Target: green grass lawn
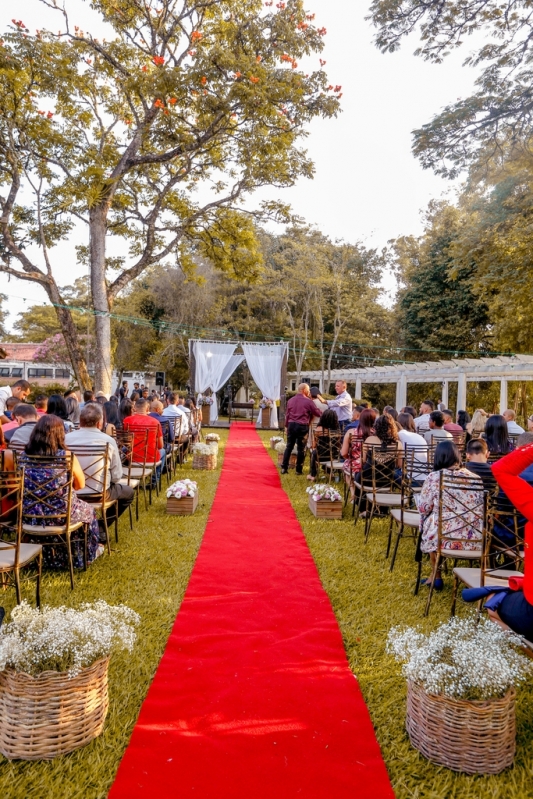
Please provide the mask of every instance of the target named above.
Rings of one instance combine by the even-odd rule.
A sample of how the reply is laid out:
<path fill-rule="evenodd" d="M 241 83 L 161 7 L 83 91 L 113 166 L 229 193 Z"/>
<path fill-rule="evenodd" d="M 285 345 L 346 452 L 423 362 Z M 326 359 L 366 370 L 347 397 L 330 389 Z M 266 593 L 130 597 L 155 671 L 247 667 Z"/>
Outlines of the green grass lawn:
<path fill-rule="evenodd" d="M 427 589 L 421 588 L 419 597 L 413 596 L 416 573 L 413 545 L 409 539 L 402 542 L 394 571 L 391 575 L 385 556 L 388 522 L 374 521 L 368 544 L 364 545 L 362 520 L 355 529 L 349 508 L 342 521 L 315 519 L 308 507 L 307 480 L 291 472 L 281 479 L 301 524 L 319 572 L 322 583 L 330 598 L 342 633 L 350 664 L 364 694 L 396 795 L 400 799 L 521 799 L 533 796 L 533 684 L 519 690 L 517 705 L 517 754 L 514 767 L 495 777 L 468 777 L 430 764 L 410 746 L 405 730 L 406 685 L 400 673 L 400 667 L 385 651 L 385 641 L 390 627 L 402 624 L 417 625 L 427 632 L 449 617 L 451 598 L 451 577 L 445 578 L 446 588 L 441 594 L 434 594 L 429 619 L 422 618 Z M 457 612 L 463 616 L 472 611 L 460 601 Z M 271 434 L 259 433 L 267 445 Z M 269 451 L 276 461 L 276 452 Z"/>
<path fill-rule="evenodd" d="M 0 796 L 6 799 L 99 799 L 105 797 L 112 783 L 144 698 L 159 662 L 187 585 L 199 548 L 217 485 L 228 431 L 222 430 L 217 471 L 192 471 L 190 462 L 178 471 L 178 475 L 196 480 L 199 484 L 199 505 L 194 515 L 183 517 L 167 515 L 165 511 L 166 500 L 164 493 L 147 512 L 141 512 L 139 521 L 130 533 L 127 514 L 121 519 L 118 545 L 113 543 L 112 557 L 102 556 L 85 572 L 76 573 L 76 589 L 71 592 L 67 573 L 45 573 L 42 590 L 43 604 L 71 606 L 101 598 L 112 604 L 124 603 L 139 613 L 142 618 L 133 654 L 124 653 L 112 658 L 109 676 L 110 708 L 103 734 L 85 748 L 50 762 L 9 762 L 0 755 Z M 14 603 L 14 590 L 0 593 L 0 604 L 9 612 Z M 33 586 L 25 589 L 25 596 L 34 604 Z"/>

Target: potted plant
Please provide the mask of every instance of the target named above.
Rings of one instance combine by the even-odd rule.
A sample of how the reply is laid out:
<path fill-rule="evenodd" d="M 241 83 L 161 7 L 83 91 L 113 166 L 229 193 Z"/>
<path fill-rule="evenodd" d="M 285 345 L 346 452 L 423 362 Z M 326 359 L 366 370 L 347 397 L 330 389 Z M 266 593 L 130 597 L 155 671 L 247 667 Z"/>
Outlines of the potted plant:
<path fill-rule="evenodd" d="M 10 623 L 4 626 L 0 635 L 0 752 L 8 759 L 38 760 L 51 759 L 84 746 L 102 732 L 108 708 L 108 666 L 111 653 L 122 650 L 131 651 L 136 637 L 135 628 L 140 620 L 138 614 L 123 605 L 111 606 L 102 600 L 91 604 L 84 604 L 78 609 L 63 607 L 35 609 L 24 602 L 12 611 Z"/>
<path fill-rule="evenodd" d="M 193 460 L 193 469 L 214 470 L 217 465 L 217 455 L 218 445 L 214 445 L 198 442 L 192 446 Z"/>
<path fill-rule="evenodd" d="M 333 486 L 326 484 L 316 484 L 307 488 L 306 491 L 309 496 L 309 507 L 315 517 L 319 518 L 342 519 L 342 514 L 343 508 L 341 495 Z"/>
<path fill-rule="evenodd" d="M 393 628 L 388 635 L 387 648 L 403 666 L 402 671 L 408 682 L 407 712 L 406 727 L 412 745 L 432 762 L 469 774 L 496 774 L 513 764 L 516 746 L 515 703 L 517 686 L 533 673 L 533 662 L 520 651 L 522 638 L 486 619 L 477 620 L 474 616 L 467 619 L 452 618 L 427 635 L 414 628 Z"/>
<path fill-rule="evenodd" d="M 168 488 L 166 493 L 167 499 L 167 513 L 174 515 L 192 515 L 198 506 L 198 483 L 189 479 L 182 479 L 174 483 Z"/>

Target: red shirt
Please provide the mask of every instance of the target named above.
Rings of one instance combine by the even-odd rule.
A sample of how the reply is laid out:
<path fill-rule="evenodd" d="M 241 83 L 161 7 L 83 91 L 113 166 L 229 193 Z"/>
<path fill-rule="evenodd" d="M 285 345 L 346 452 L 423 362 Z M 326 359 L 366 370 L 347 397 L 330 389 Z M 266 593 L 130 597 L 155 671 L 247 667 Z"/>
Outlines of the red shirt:
<path fill-rule="evenodd" d="M 147 415 L 139 414 L 135 414 L 124 419 L 123 426 L 125 430 L 129 430 L 134 433 L 133 444 L 133 461 L 137 463 L 144 463 L 145 430 L 149 430 L 146 460 L 147 465 L 159 462 L 160 458 L 158 443 L 158 439 L 162 436 L 162 429 L 160 423 L 155 419 Z"/>
<path fill-rule="evenodd" d="M 465 432 L 461 426 L 452 422 L 446 424 L 444 424 L 443 429 L 451 433 L 461 433 Z"/>
<path fill-rule="evenodd" d="M 286 417 L 286 426 L 291 422 L 293 422 L 305 425 L 309 425 L 311 418 L 314 416 L 320 417 L 322 413 L 311 399 L 302 394 L 296 394 L 287 402 Z"/>

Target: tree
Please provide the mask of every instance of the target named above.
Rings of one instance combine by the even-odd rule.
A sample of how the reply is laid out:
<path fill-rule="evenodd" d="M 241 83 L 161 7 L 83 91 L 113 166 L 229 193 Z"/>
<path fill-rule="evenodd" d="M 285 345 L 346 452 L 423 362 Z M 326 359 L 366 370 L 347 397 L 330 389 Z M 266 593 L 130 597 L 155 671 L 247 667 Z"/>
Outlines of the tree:
<path fill-rule="evenodd" d="M 487 306 L 475 294 L 475 263 L 460 264 L 455 260 L 453 246 L 461 233 L 461 212 L 445 202 L 431 202 L 426 217 L 424 234 L 419 240 L 406 236 L 393 243 L 399 269 L 400 285 L 397 302 L 397 324 L 403 340 L 403 345 L 416 358 L 428 359 L 428 349 L 446 351 L 450 354 L 476 350 L 481 354 L 490 347 L 491 335 Z"/>
<path fill-rule="evenodd" d="M 95 0 L 92 4 L 108 25 L 111 39 L 101 41 L 74 26 L 55 0 L 42 0 L 61 15 L 61 33 L 40 32 L 33 37 L 20 20 L 6 36 L 0 52 L 0 149 L 2 156 L 0 180 L 8 190 L 2 202 L 1 247 L 2 271 L 41 284 L 54 304 L 81 386 L 89 379 L 71 316 L 54 280 L 50 249 L 71 232 L 74 219 L 87 226 L 88 242 L 78 253 L 89 265 L 96 340 L 95 384 L 108 392 L 111 375 L 111 311 L 120 293 L 154 263 L 176 264 L 189 275 L 198 256 L 209 258 L 215 267 L 238 278 L 257 276 L 261 263 L 251 217 L 242 210 L 242 200 L 262 185 L 290 186 L 301 176 L 312 176 L 312 163 L 297 145 L 313 117 L 331 117 L 338 112 L 341 87 L 329 87 L 322 67 L 306 75 L 298 69 L 298 58 L 322 51 L 325 29 L 317 29 L 300 0 L 288 0 L 272 10 L 257 0 L 128 0 Z M 127 245 L 127 255 L 113 259 L 106 257 L 107 236 L 121 237 Z M 28 240 L 40 245 L 44 264 L 40 267 L 23 251 Z M 287 208 L 272 202 L 260 208 L 263 215 L 286 216 Z M 33 191 L 33 203 L 24 204 L 24 189 Z M 41 108 L 46 99 L 55 105 L 53 111 Z"/>
<path fill-rule="evenodd" d="M 8 336 L 6 326 L 6 322 L 9 312 L 4 308 L 4 304 L 8 299 L 5 294 L 0 294 L 0 336 L 5 340 Z"/>
<path fill-rule="evenodd" d="M 531 61 L 533 54 L 533 0 L 423 0 L 372 0 L 370 17 L 379 30 L 375 41 L 382 52 L 395 52 L 404 38 L 419 30 L 421 45 L 415 52 L 427 60 L 440 63 L 451 50 L 462 46 L 470 35 L 478 33 L 482 42 L 476 51 L 465 60 L 465 65 L 483 68 L 476 82 L 477 90 L 472 96 L 449 106 L 414 134 L 414 152 L 420 157 L 422 164 L 446 176 L 452 177 L 479 157 L 480 153 L 497 154 L 504 141 L 529 139 L 533 109 L 533 92 L 531 86 Z"/>

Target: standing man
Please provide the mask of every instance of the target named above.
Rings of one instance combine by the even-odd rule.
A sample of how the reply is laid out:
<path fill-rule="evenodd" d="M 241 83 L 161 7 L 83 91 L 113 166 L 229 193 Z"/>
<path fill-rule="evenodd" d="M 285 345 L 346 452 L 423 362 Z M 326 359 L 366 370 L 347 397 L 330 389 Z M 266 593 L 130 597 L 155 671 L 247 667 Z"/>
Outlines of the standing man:
<path fill-rule="evenodd" d="M 339 380 L 335 384 L 335 389 L 337 396 L 335 400 L 324 400 L 319 394 L 318 399 L 326 403 L 328 407 L 334 410 L 338 417 L 340 430 L 344 434 L 346 426 L 352 421 L 352 399 L 347 390 L 347 385 L 345 381 Z"/>
<path fill-rule="evenodd" d="M 10 421 L 8 417 L 6 417 L 4 412 L 5 410 L 7 399 L 10 397 L 15 397 L 21 402 L 25 401 L 31 390 L 30 384 L 25 380 L 17 380 L 14 384 L 0 388 L 0 422 L 4 424 Z"/>
<path fill-rule="evenodd" d="M 126 398 L 128 397 L 128 389 L 129 391 L 128 383 L 127 381 L 123 381 L 121 386 L 119 390 L 119 401 L 121 401 Z"/>
<path fill-rule="evenodd" d="M 298 386 L 296 395 L 287 402 L 285 423 L 287 430 L 287 444 L 284 455 L 280 474 L 287 474 L 291 454 L 296 443 L 297 452 L 296 475 L 302 475 L 305 456 L 305 438 L 309 431 L 309 425 L 312 418 L 321 416 L 321 412 L 310 398 L 310 388 L 305 382 Z"/>

